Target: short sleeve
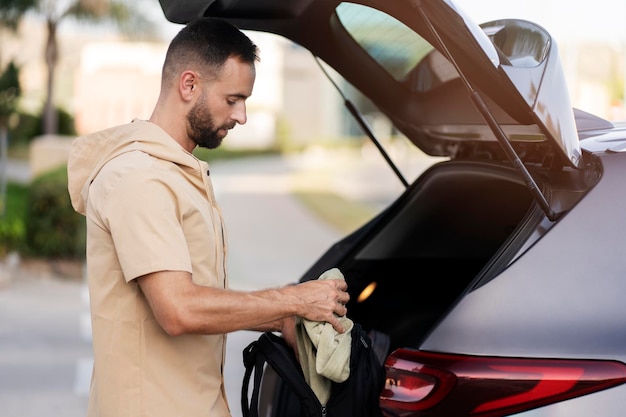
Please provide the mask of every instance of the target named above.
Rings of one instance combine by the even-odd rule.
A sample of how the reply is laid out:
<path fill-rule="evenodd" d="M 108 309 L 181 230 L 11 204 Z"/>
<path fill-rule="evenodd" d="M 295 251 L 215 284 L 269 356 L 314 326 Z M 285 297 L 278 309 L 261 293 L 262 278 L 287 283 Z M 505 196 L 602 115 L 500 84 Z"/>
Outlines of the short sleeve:
<path fill-rule="evenodd" d="M 108 225 L 121 268 L 127 281 L 152 272 L 174 270 L 192 271 L 190 256 L 182 225 L 182 219 L 176 194 L 175 179 L 156 175 L 154 170 L 140 169 L 129 172 L 127 176 L 117 184 L 116 189 L 108 194 L 103 217 Z"/>

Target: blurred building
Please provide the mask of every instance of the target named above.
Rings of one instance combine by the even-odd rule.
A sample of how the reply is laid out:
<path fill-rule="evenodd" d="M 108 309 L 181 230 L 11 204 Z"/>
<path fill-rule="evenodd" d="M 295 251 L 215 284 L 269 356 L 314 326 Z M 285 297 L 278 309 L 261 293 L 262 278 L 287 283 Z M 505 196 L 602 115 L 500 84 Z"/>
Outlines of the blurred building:
<path fill-rule="evenodd" d="M 257 66 L 257 77 L 253 93 L 247 102 L 248 122 L 230 132 L 223 146 L 257 148 L 272 146 L 279 142 L 288 141 L 292 144 L 305 144 L 315 139 L 339 136 L 341 128 L 337 106 L 341 104 L 338 93 L 333 90 L 308 52 L 279 37 L 260 33 L 248 34 L 259 47 L 261 59 Z M 81 134 L 98 130 L 138 118 L 148 119 L 159 95 L 161 70 L 168 43 L 88 42 L 83 46 L 79 64 L 75 70 L 74 109 L 77 132 Z"/>
<path fill-rule="evenodd" d="M 165 53 L 166 45 L 157 43 L 129 43 L 110 41 L 108 42 L 90 42 L 83 46 L 78 65 L 75 70 L 74 78 L 73 105 L 76 129 L 79 134 L 84 134 L 116 125 L 128 122 L 135 118 L 148 119 L 159 93 L 160 79 L 160 67 Z"/>

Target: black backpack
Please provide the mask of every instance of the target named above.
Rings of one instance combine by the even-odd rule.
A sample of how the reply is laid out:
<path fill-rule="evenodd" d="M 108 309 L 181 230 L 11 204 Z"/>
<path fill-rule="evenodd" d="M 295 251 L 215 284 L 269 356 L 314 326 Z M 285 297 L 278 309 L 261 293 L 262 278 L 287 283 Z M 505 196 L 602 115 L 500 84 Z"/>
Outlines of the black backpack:
<path fill-rule="evenodd" d="M 321 404 L 313 391 L 307 383 L 299 363 L 293 351 L 286 343 L 283 338 L 270 332 L 263 333 L 259 338 L 248 345 L 243 352 L 245 371 L 243 380 L 241 401 L 243 417 L 258 417 L 259 392 L 265 363 L 269 364 L 280 378 L 271 401 L 279 397 L 278 408 L 272 411 L 272 417 L 382 417 L 378 398 L 384 386 L 384 372 L 381 362 L 374 351 L 370 337 L 358 323 L 354 323 L 351 333 L 352 342 L 350 364 L 350 374 L 347 380 L 341 383 L 332 383 L 331 393 L 327 404 Z M 249 392 L 249 382 L 254 369 L 254 379 L 250 402 L 248 402 Z"/>

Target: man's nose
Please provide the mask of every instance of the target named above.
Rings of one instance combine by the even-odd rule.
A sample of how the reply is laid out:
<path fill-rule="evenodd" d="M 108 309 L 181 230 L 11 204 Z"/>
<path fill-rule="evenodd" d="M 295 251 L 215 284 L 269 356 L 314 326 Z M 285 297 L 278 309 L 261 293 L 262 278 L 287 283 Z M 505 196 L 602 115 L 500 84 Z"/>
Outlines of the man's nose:
<path fill-rule="evenodd" d="M 247 116 L 246 107 L 245 103 L 242 103 L 242 104 L 238 106 L 232 116 L 233 120 L 235 120 L 238 124 L 242 125 L 246 123 L 247 119 Z"/>

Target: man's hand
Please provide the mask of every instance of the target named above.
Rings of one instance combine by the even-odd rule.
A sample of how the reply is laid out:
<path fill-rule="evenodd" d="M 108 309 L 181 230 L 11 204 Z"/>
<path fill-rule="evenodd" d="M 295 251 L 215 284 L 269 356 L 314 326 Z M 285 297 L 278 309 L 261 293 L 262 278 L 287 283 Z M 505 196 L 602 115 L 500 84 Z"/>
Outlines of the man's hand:
<path fill-rule="evenodd" d="M 347 309 L 344 305 L 349 301 L 350 297 L 347 291 L 347 284 L 345 280 L 334 279 L 318 280 L 308 281 L 292 286 L 283 289 L 302 301 L 299 311 L 297 315 L 303 318 L 311 321 L 326 322 L 330 323 L 337 332 L 342 333 L 346 330 L 341 324 L 339 318 L 347 314 Z"/>

